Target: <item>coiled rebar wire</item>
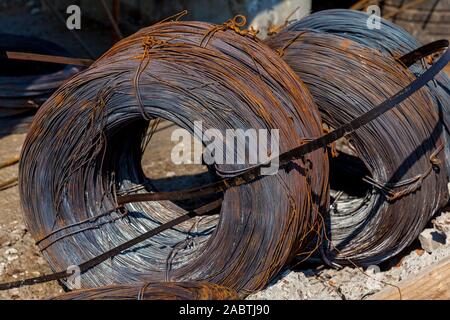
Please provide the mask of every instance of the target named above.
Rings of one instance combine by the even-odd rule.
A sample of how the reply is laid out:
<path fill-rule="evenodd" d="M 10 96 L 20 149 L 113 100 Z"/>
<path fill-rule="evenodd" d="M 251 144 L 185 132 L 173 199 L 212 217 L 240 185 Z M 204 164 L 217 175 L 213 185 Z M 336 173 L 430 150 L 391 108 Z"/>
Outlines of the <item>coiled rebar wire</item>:
<path fill-rule="evenodd" d="M 368 16 L 365 12 L 343 9 L 333 9 L 316 12 L 286 27 L 286 29 L 290 31 L 315 30 L 338 35 L 354 41 L 361 44 L 380 51 L 384 54 L 393 57 L 402 65 L 398 60 L 402 56 L 422 46 L 422 45 L 415 37 L 399 26 L 385 19 L 380 18 L 380 28 L 368 29 Z M 450 79 L 446 74 L 441 72 L 434 80 L 427 85 L 433 98 L 434 105 L 441 110 L 441 117 L 444 123 L 446 144 L 445 143 L 446 164 L 447 170 L 450 175 Z M 417 76 L 423 73 L 430 65 L 432 59 L 424 59 L 410 67 L 410 70 Z"/>
<path fill-rule="evenodd" d="M 195 121 L 202 121 L 203 129 L 215 128 L 224 133 L 226 129 L 279 129 L 280 153 L 292 149 L 307 140 L 321 136 L 321 119 L 308 91 L 292 70 L 268 47 L 238 27 L 243 23 L 235 19 L 221 25 L 191 22 L 165 22 L 142 30 L 117 44 L 93 65 L 60 88 L 41 108 L 35 118 L 23 148 L 20 165 L 20 191 L 26 224 L 53 270 L 65 270 L 68 266 L 77 265 L 164 223 L 188 213 L 179 203 L 166 201 L 118 205 L 115 197 L 139 190 L 156 191 L 146 180 L 141 168 L 141 146 L 150 118 L 164 118 L 191 132 Z M 293 163 L 275 176 L 267 176 L 249 184 L 230 189 L 224 193 L 219 215 L 198 217 L 162 233 L 83 273 L 81 283 L 83 288 L 149 281 L 206 281 L 232 288 L 244 295 L 264 287 L 306 243 L 315 232 L 320 233 L 320 209 L 328 207 L 328 162 L 326 150 L 322 148 Z M 244 165 L 219 165 L 220 172 L 232 172 L 248 167 Z"/>
<path fill-rule="evenodd" d="M 30 125 L 32 117 L 38 108 L 65 81 L 80 71 L 82 69 L 77 66 L 9 60 L 6 55 L 6 51 L 15 51 L 36 53 L 54 55 L 70 55 L 67 51 L 54 43 L 33 37 L 21 36 L 6 34 L 0 34 L 0 135 L 5 135 L 11 133 L 24 133 Z"/>
<path fill-rule="evenodd" d="M 213 284 L 196 282 L 189 283 L 153 283 L 130 285 L 120 285 L 75 291 L 58 296 L 51 300 L 192 300 L 238 300 L 239 298 L 237 294 L 234 290 Z"/>
<path fill-rule="evenodd" d="M 412 63 L 420 59 L 445 50 L 444 54 L 425 72 L 407 86 L 403 88 L 393 96 L 377 106 L 340 127 L 333 130 L 315 139 L 309 141 L 297 147 L 279 155 L 280 168 L 287 169 L 295 159 L 303 159 L 309 153 L 322 149 L 373 121 L 382 115 L 396 107 L 424 86 L 443 70 L 450 61 L 449 40 L 441 40 L 422 47 L 401 58 Z M 117 197 L 117 202 L 121 204 L 149 201 L 161 201 L 165 200 L 178 201 L 190 199 L 197 199 L 202 196 L 221 193 L 232 188 L 253 182 L 263 176 L 262 170 L 266 163 L 261 164 L 211 184 L 180 191 L 131 194 Z M 146 240 L 151 238 L 172 227 L 176 226 L 197 216 L 208 214 L 213 208 L 217 208 L 218 200 L 209 204 L 142 234 L 107 251 L 81 264 L 77 268 L 81 274 Z M 24 279 L 13 282 L 0 284 L 0 290 L 6 290 L 19 287 L 63 279 L 73 275 L 73 268 L 55 273 L 34 278 Z M 86 221 L 77 223 L 80 225 Z"/>
<path fill-rule="evenodd" d="M 414 241 L 434 214 L 445 205 L 448 198 L 446 169 L 444 171 L 444 143 L 438 110 L 433 108 L 432 99 L 427 89 L 423 88 L 401 104 L 398 108 L 384 115 L 347 137 L 360 159 L 364 162 L 369 174 L 361 177 L 371 188 L 355 199 L 335 199 L 328 224 L 328 237 L 330 241 L 325 242 L 324 257 L 327 263 L 343 265 L 355 264 L 364 265 L 377 264 L 397 254 Z M 268 45 L 279 52 L 284 59 L 307 85 L 319 107 L 325 123 L 335 129 L 371 109 L 409 83 L 416 77 L 409 71 L 377 51 L 342 37 L 315 31 L 292 32 L 289 28 L 266 40 Z M 343 179 L 351 179 L 349 174 Z"/>

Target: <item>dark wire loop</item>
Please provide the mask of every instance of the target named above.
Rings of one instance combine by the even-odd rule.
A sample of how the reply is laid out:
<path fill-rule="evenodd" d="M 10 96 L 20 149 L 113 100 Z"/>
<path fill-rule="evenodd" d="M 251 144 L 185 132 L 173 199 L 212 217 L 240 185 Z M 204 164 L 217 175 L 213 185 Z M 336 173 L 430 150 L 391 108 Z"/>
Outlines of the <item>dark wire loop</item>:
<path fill-rule="evenodd" d="M 428 70 L 406 87 L 395 95 L 381 104 L 359 117 L 321 137 L 313 140 L 280 155 L 279 160 L 280 168 L 285 167 L 290 161 L 301 158 L 309 153 L 324 147 L 355 131 L 359 128 L 372 121 L 398 105 L 424 86 L 436 76 L 448 63 L 450 60 L 449 40 L 441 40 L 417 49 L 411 55 L 407 54 L 403 60 L 412 64 L 429 55 L 447 49 L 438 61 Z M 172 200 L 172 201 L 189 199 L 226 191 L 227 189 L 249 183 L 261 177 L 261 169 L 268 164 L 260 164 L 236 175 L 208 185 L 182 191 L 151 193 L 121 196 L 117 198 L 120 205 L 136 202 L 153 201 Z"/>
<path fill-rule="evenodd" d="M 415 92 L 424 86 L 438 74 L 450 61 L 449 41 L 442 41 L 440 49 L 442 50 L 448 47 L 446 51 L 432 67 L 406 87 L 392 97 L 368 112 L 335 130 L 319 138 L 300 146 L 280 155 L 280 167 L 283 167 L 291 161 L 302 157 L 309 153 L 324 147 L 333 142 L 356 130 L 362 126 L 374 120 L 386 112 L 392 109 L 408 98 Z M 166 192 L 117 197 L 120 204 L 143 201 L 170 200 L 179 200 L 202 196 L 224 191 L 229 188 L 253 181 L 261 176 L 260 170 L 265 164 L 259 166 L 232 178 L 225 179 L 218 182 L 205 186 L 177 192 Z M 90 269 L 151 237 L 192 218 L 195 216 L 207 214 L 218 207 L 216 202 L 211 204 L 173 220 L 159 227 L 126 242 L 98 256 L 79 265 L 81 273 L 84 273 Z M 0 291 L 57 280 L 65 279 L 70 275 L 68 271 L 62 271 L 56 273 L 14 282 L 0 284 Z M 420 59 L 420 55 L 414 55 Z M 420 48 L 417 50 L 426 50 Z"/>
<path fill-rule="evenodd" d="M 143 284 L 114 285 L 82 290 L 77 290 L 58 296 L 51 300 L 189 300 L 237 300 L 241 297 L 232 289 L 211 283 L 203 282 L 147 282 Z"/>
<path fill-rule="evenodd" d="M 391 202 L 399 199 L 414 192 L 420 188 L 425 178 L 427 178 L 430 174 L 435 168 L 440 166 L 441 162 L 437 157 L 438 154 L 444 150 L 444 144 L 441 144 L 433 153 L 430 157 L 430 165 L 428 169 L 423 173 L 416 176 L 412 178 L 401 181 L 394 183 L 385 183 L 375 180 L 368 176 L 364 177 L 363 181 L 369 184 L 380 191 Z M 395 191 L 398 188 L 402 188 L 401 190 Z"/>
<path fill-rule="evenodd" d="M 449 46 L 449 41 L 445 39 L 441 40 L 438 40 L 431 43 L 425 45 L 403 56 L 398 59 L 400 61 L 408 68 L 410 67 L 419 61 L 434 54 L 442 52 L 445 48 Z"/>
<path fill-rule="evenodd" d="M 404 66 L 398 58 L 403 56 L 423 46 L 415 37 L 399 26 L 383 18 L 380 20 L 381 28 L 371 30 L 366 27 L 367 15 L 365 12 L 343 9 L 332 9 L 330 10 L 325 10 L 314 13 L 286 27 L 287 31 L 296 33 L 307 30 L 313 30 L 342 37 L 364 46 L 375 50 L 387 57 L 391 57 Z M 444 125 L 444 138 L 447 142 L 445 147 L 446 165 L 446 171 L 450 173 L 450 133 L 450 92 L 448 89 L 450 86 L 450 77 L 444 72 L 438 75 L 435 79 L 426 86 L 430 93 L 435 107 L 439 109 L 442 114 L 442 121 Z M 416 77 L 420 76 L 429 66 L 423 59 L 420 63 L 413 64 L 409 69 Z"/>

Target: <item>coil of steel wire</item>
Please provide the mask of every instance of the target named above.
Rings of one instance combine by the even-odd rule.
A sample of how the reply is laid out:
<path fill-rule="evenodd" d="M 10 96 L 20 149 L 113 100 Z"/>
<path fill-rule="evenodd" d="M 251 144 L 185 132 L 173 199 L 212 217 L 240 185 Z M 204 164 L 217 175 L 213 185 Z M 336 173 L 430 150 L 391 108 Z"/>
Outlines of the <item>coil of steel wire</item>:
<path fill-rule="evenodd" d="M 289 25 L 286 29 L 290 31 L 300 31 L 310 29 L 338 35 L 377 50 L 396 59 L 416 49 L 422 45 L 415 37 L 399 26 L 387 20 L 380 18 L 380 28 L 368 29 L 368 16 L 365 12 L 343 9 L 328 10 L 320 11 L 310 15 L 293 24 Z M 435 103 L 433 104 L 441 110 L 445 131 L 446 145 L 445 149 L 446 155 L 446 164 L 449 175 L 450 172 L 450 78 L 444 73 L 440 73 L 433 82 L 428 83 L 428 87 Z M 423 59 L 422 62 L 415 64 L 409 68 L 416 76 L 422 74 L 429 66 L 432 61 L 431 59 Z"/>
<path fill-rule="evenodd" d="M 144 175 L 140 164 L 142 153 L 141 146 L 151 118 L 167 119 L 192 133 L 194 121 L 202 121 L 204 130 L 211 128 L 224 132 L 228 129 L 279 129 L 281 152 L 290 150 L 306 140 L 322 136 L 322 125 L 318 110 L 305 86 L 279 56 L 246 31 L 238 29 L 243 20 L 233 19 L 222 25 L 190 22 L 164 22 L 142 30 L 117 44 L 89 68 L 76 76 L 64 85 L 41 107 L 34 120 L 22 151 L 20 166 L 20 191 L 26 224 L 53 270 L 59 271 L 95 257 L 111 248 L 189 212 L 178 203 L 166 201 L 133 203 L 121 206 L 116 203 L 117 195 L 129 194 L 130 190 L 155 191 Z M 262 288 L 304 247 L 314 232 L 319 233 L 323 220 L 319 211 L 328 207 L 328 159 L 323 148 L 297 161 L 274 176 L 266 176 L 251 183 L 227 190 L 208 214 L 170 229 L 85 272 L 80 279 L 83 288 L 151 281 L 207 281 L 234 289 L 242 296 Z M 217 165 L 221 173 L 240 171 L 248 165 Z"/>
<path fill-rule="evenodd" d="M 74 291 L 54 298 L 52 300 L 189 300 L 238 300 L 239 298 L 237 294 L 234 290 L 213 284 L 207 283 L 164 283 L 151 283 L 136 285 L 121 285 Z"/>
<path fill-rule="evenodd" d="M 432 98 L 427 88 L 423 88 L 400 105 L 398 109 L 391 111 L 348 136 L 347 140 L 362 164 L 356 166 L 357 162 L 353 161 L 330 171 L 332 177 L 335 170 L 347 170 L 343 174 L 343 181 L 363 179 L 366 184 L 360 184 L 359 194 L 335 195 L 327 228 L 328 240 L 324 244 L 323 256 L 329 264 L 348 265 L 352 264 L 367 265 L 377 264 L 397 254 L 413 242 L 435 213 L 446 204 L 448 197 L 444 150 L 444 142 L 438 109 L 432 108 Z M 416 78 L 411 72 L 398 64 L 391 58 L 377 51 L 346 38 L 327 33 L 310 30 L 296 31 L 295 24 L 267 40 L 268 44 L 277 51 L 307 85 L 320 109 L 324 122 L 332 128 L 336 128 L 369 110 Z"/>
<path fill-rule="evenodd" d="M 65 81 L 81 70 L 80 67 L 46 63 L 11 60 L 7 59 L 6 54 L 7 51 L 29 52 L 31 53 L 69 56 L 68 52 L 59 46 L 51 42 L 36 38 L 6 34 L 0 34 L 0 135 L 11 133 L 25 132 L 28 127 L 37 108 Z"/>

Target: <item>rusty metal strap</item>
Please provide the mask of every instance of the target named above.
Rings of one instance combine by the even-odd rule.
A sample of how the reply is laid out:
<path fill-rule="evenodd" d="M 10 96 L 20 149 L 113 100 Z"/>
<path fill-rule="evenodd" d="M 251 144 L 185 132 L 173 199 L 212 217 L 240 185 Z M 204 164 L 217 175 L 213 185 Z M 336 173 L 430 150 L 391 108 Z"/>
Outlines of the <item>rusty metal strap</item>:
<path fill-rule="evenodd" d="M 368 176 L 364 177 L 363 181 L 371 185 L 375 188 L 379 190 L 389 201 L 393 201 L 397 200 L 418 190 L 422 185 L 424 179 L 428 177 L 435 167 L 439 166 L 441 163 L 437 157 L 440 152 L 444 150 L 444 144 L 441 144 L 432 154 L 429 159 L 430 165 L 428 169 L 423 173 L 411 178 L 407 179 L 394 183 L 384 183 L 376 180 Z M 396 191 L 394 190 L 399 188 L 402 188 Z"/>

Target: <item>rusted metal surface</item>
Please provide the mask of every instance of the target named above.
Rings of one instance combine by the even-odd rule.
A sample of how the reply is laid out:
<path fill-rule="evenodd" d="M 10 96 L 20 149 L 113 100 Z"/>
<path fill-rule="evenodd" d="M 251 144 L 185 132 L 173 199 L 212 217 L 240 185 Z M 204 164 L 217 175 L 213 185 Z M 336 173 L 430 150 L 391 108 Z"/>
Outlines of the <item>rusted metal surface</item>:
<path fill-rule="evenodd" d="M 24 147 L 20 169 L 21 194 L 26 223 L 36 240 L 46 238 L 39 245 L 54 271 L 65 270 L 69 265 L 79 264 L 164 223 L 186 214 L 187 209 L 167 201 L 118 205 L 116 198 L 133 190 L 154 191 L 147 183 L 140 167 L 141 143 L 150 118 L 164 118 L 192 132 L 194 121 L 202 120 L 204 129 L 215 128 L 223 132 L 227 129 L 280 129 L 280 152 L 288 151 L 321 134 L 321 121 L 318 111 L 305 87 L 279 57 L 248 32 L 240 31 L 235 20 L 220 26 L 203 23 L 181 22 L 160 23 L 121 41 L 86 71 L 78 75 L 57 91 L 38 112 Z M 153 237 L 82 274 L 82 286 L 86 288 L 121 283 L 157 281 L 181 281 L 204 280 L 229 287 L 244 295 L 263 288 L 293 257 L 295 252 L 302 251 L 311 236 L 320 232 L 321 221 L 320 211 L 328 206 L 328 167 L 326 151 L 322 148 L 293 163 L 290 169 L 224 192 L 220 215 L 195 218 Z M 241 170 L 249 166 L 237 165 L 220 165 L 220 172 Z M 62 230 L 44 238 L 58 229 Z"/>
<path fill-rule="evenodd" d="M 315 98 L 328 95 L 320 106 L 322 111 L 330 104 L 328 124 L 337 129 L 323 136 L 319 113 L 306 87 L 280 57 L 255 38 L 253 32 L 239 29 L 244 23 L 242 19 L 233 19 L 221 25 L 190 22 L 164 22 L 143 30 L 119 43 L 88 69 L 74 78 L 56 92 L 39 111 L 24 147 L 20 170 L 21 192 L 26 222 L 39 247 L 56 274 L 0 285 L 0 290 L 69 277 L 67 266 L 79 265 L 82 275 L 82 287 L 95 289 L 73 293 L 65 298 L 176 298 L 178 293 L 194 296 L 201 286 L 197 281 L 206 281 L 232 288 L 242 297 L 264 287 L 297 254 L 310 255 L 324 241 L 324 258 L 330 263 L 372 264 L 380 262 L 400 251 L 428 217 L 444 202 L 445 170 L 438 170 L 443 160 L 442 130 L 437 110 L 417 119 L 414 113 L 422 110 L 432 99 L 425 89 L 413 94 L 417 101 L 404 100 L 426 84 L 449 60 L 449 53 L 418 79 L 391 59 L 349 40 L 316 32 L 286 33 L 295 37 L 283 40 L 284 31 L 278 36 L 284 44 L 275 48 L 284 58 L 297 45 L 308 47 L 301 57 L 321 56 L 305 68 L 309 87 L 325 84 L 320 94 L 315 88 L 311 90 Z M 275 176 L 261 177 L 259 168 L 246 165 L 216 165 L 209 169 L 225 179 L 209 186 L 182 191 L 159 192 L 143 174 L 140 163 L 147 128 L 155 118 L 164 118 L 192 132 L 194 121 L 202 120 L 204 129 L 280 129 L 281 140 L 280 172 Z M 370 212 L 361 210 L 354 215 L 362 220 L 347 226 L 348 212 L 330 219 L 324 214 L 328 209 L 328 162 L 325 146 L 348 134 L 360 156 L 373 171 L 364 180 L 374 187 L 366 201 L 377 199 Z M 435 192 L 426 207 L 416 215 L 393 217 L 393 208 L 379 209 L 387 203 L 401 210 L 413 195 L 423 202 L 424 189 Z M 387 84 L 388 90 L 371 80 L 368 86 L 347 85 L 360 63 L 362 72 L 373 72 L 375 79 Z M 396 138 L 393 126 L 403 134 L 404 144 L 383 140 L 387 136 Z M 188 207 L 178 200 L 200 197 L 203 203 Z M 341 65 L 326 65 L 333 51 L 338 51 Z M 387 165 L 385 151 L 394 150 L 399 154 Z M 216 294 L 209 284 L 202 289 L 210 299 Z M 314 75 L 314 63 L 331 68 Z M 334 116 L 332 108 L 346 106 L 346 112 Z M 334 98 L 333 85 L 344 97 Z M 373 141 L 358 139 L 365 132 Z M 197 283 L 171 284 L 172 281 L 193 281 Z M 401 102 L 400 109 L 385 114 Z M 386 134 L 374 134 L 380 127 Z M 387 121 L 393 112 L 397 118 Z"/>
<path fill-rule="evenodd" d="M 105 0 L 100 0 L 100 1 L 109 20 L 113 28 L 115 35 L 114 40 L 118 41 L 124 38 L 123 34 L 118 24 L 119 12 L 119 8 L 120 4 L 118 4 L 116 0 L 113 1 L 113 12 L 109 9 L 108 5 Z"/>
<path fill-rule="evenodd" d="M 353 132 L 394 108 L 418 90 L 422 88 L 442 70 L 450 60 L 449 41 L 441 41 L 443 48 L 447 48 L 445 54 L 437 61 L 433 67 L 396 94 L 377 106 L 338 128 L 320 137 L 288 151 L 279 156 L 280 168 L 287 169 L 293 160 L 303 159 L 307 154 L 322 148 L 342 137 Z M 158 192 L 150 194 L 136 194 L 127 202 L 123 201 L 123 196 L 117 197 L 117 202 L 123 204 L 137 202 L 163 200 L 177 200 L 184 199 L 188 195 L 194 198 L 200 196 L 192 193 L 196 190 L 200 193 L 210 192 L 217 193 L 223 186 L 223 191 L 252 182 L 262 177 L 258 173 L 261 165 L 237 173 L 233 176 L 213 184 L 183 191 L 169 192 Z M 197 216 L 204 216 L 219 208 L 222 200 L 217 200 L 202 207 L 151 230 L 113 248 L 79 265 L 79 269 L 82 274 L 138 244 Z M 68 271 L 61 271 L 56 273 L 34 278 L 25 279 L 14 282 L 0 284 L 0 291 L 23 286 L 64 279 L 71 275 Z M 112 212 L 108 212 L 99 216 L 93 217 L 55 230 L 38 240 L 38 244 L 63 231 L 89 222 L 96 221 Z M 424 56 L 434 54 L 435 50 L 442 50 L 435 44 L 430 44 L 410 54 L 412 56 Z M 47 248 L 62 239 L 77 233 L 99 227 L 100 224 L 62 236 L 48 243 L 41 251 Z M 311 249 L 309 255 L 313 253 L 317 246 Z M 316 237 L 317 244 L 317 240 L 321 241 L 320 237 Z"/>
<path fill-rule="evenodd" d="M 189 300 L 237 300 L 240 298 L 234 290 L 213 284 L 196 282 L 190 283 L 149 283 L 137 285 L 121 285 L 74 291 L 54 298 L 52 300 Z"/>
<path fill-rule="evenodd" d="M 51 63 L 62 64 L 82 66 L 86 67 L 91 65 L 95 60 L 85 59 L 73 58 L 61 56 L 47 55 L 31 53 L 21 52 L 6 52 L 7 57 L 8 59 L 17 60 L 27 61 L 46 62 Z"/>
<path fill-rule="evenodd" d="M 430 219 L 448 201 L 447 180 L 445 166 L 443 130 L 438 108 L 430 108 L 433 102 L 429 89 L 422 89 L 403 102 L 398 109 L 389 112 L 346 137 L 356 153 L 364 163 L 370 174 L 362 179 L 371 187 L 349 205 L 347 200 L 335 199 L 327 226 L 328 240 L 323 248 L 324 259 L 332 265 L 366 265 L 377 264 L 397 254 L 414 241 Z M 354 41 L 328 33 L 309 30 L 296 31 L 297 27 L 293 24 L 268 40 L 267 44 L 277 51 L 307 85 L 320 109 L 324 121 L 332 128 L 339 127 L 355 117 L 370 110 L 415 79 L 414 75 L 393 59 Z"/>
<path fill-rule="evenodd" d="M 359 11 L 340 9 L 334 9 L 332 10 L 326 10 L 315 13 L 287 27 L 289 31 L 315 30 L 337 35 L 354 41 L 361 44 L 380 51 L 385 55 L 390 56 L 397 59 L 410 52 L 418 48 L 422 45 L 417 39 L 399 26 L 385 19 L 380 19 L 381 27 L 371 30 L 367 28 L 367 14 Z M 432 96 L 435 107 L 441 110 L 441 117 L 445 127 L 445 134 L 446 142 L 445 146 L 447 171 L 450 175 L 450 89 L 450 77 L 444 73 L 440 73 L 433 82 L 428 83 L 428 88 Z M 415 64 L 409 68 L 417 77 L 430 67 L 432 60 L 429 58 Z"/>

